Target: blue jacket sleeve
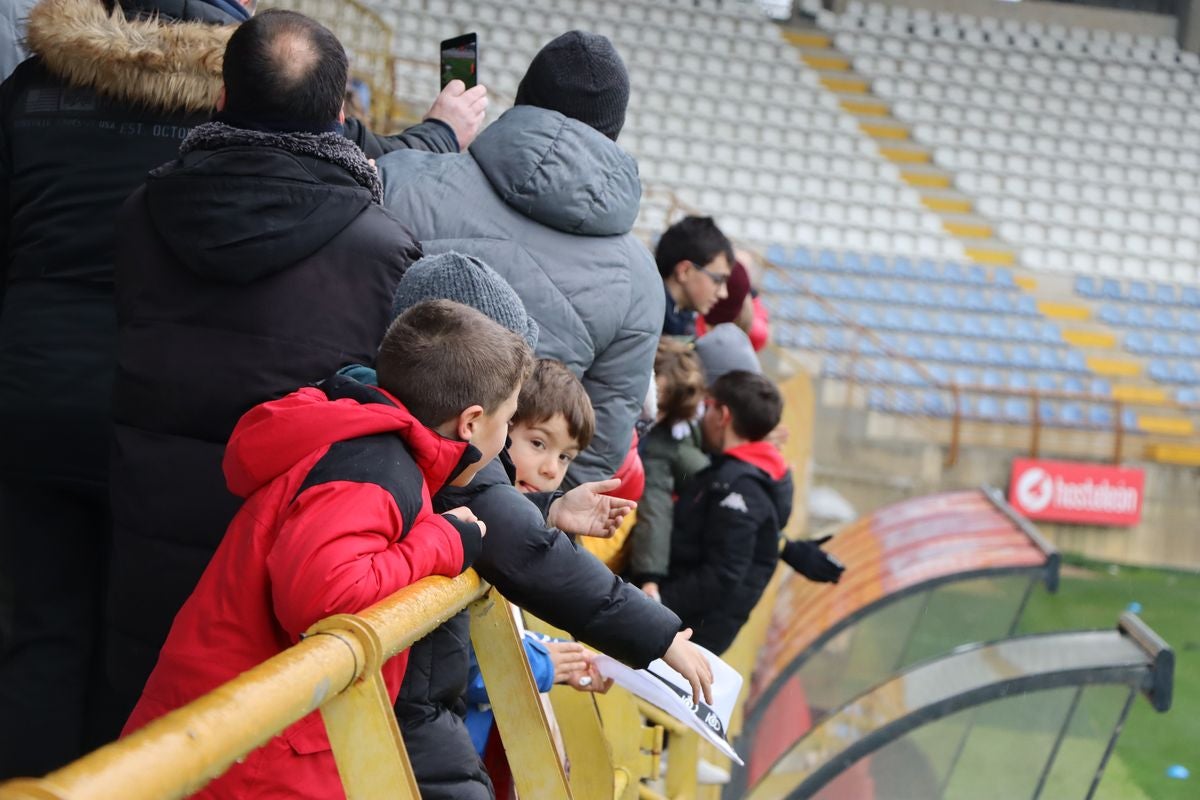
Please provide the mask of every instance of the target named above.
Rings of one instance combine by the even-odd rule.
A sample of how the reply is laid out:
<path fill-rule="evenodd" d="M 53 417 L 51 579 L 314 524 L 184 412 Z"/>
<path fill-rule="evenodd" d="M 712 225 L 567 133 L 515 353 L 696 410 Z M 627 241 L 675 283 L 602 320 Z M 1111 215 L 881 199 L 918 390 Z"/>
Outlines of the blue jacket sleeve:
<path fill-rule="evenodd" d="M 547 692 L 552 688 L 554 681 L 554 667 L 547 648 L 544 644 L 527 633 L 523 639 L 524 648 L 539 692 Z M 474 705 L 490 704 L 486 688 L 483 681 L 473 646 L 470 651 L 470 663 L 466 696 L 467 702 Z"/>

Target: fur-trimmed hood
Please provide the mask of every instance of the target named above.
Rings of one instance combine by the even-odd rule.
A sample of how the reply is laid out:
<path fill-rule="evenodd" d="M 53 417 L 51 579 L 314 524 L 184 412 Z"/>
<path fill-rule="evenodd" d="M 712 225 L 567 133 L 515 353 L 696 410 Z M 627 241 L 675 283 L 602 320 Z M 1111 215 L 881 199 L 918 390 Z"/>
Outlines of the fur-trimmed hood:
<path fill-rule="evenodd" d="M 42 0 L 29 14 L 26 39 L 31 53 L 41 57 L 47 69 L 74 86 L 90 88 L 105 95 L 158 110 L 193 113 L 213 109 L 222 85 L 221 70 L 225 47 L 235 25 L 218 25 L 197 21 L 170 21 L 160 16 L 127 20 L 119 5 L 110 16 L 99 0 Z"/>

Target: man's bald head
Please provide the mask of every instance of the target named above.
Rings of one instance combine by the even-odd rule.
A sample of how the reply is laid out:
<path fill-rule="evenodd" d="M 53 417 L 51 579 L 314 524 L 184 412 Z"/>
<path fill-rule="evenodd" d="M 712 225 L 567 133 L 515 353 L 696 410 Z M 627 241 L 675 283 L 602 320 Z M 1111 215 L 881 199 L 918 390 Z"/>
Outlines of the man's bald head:
<path fill-rule="evenodd" d="M 232 35 L 225 52 L 223 70 L 226 97 L 223 112 L 237 124 L 287 132 L 313 132 L 333 129 L 340 115 L 347 80 L 348 62 L 344 48 L 333 33 L 314 20 L 296 12 L 281 10 L 268 10 L 242 24 Z"/>

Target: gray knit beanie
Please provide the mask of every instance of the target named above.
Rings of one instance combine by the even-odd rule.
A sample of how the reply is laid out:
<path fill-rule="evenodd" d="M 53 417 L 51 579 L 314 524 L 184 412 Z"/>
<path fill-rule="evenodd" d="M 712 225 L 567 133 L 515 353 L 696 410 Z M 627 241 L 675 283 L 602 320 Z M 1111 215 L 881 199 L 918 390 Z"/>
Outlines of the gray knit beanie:
<path fill-rule="evenodd" d="M 530 105 L 559 112 L 566 116 L 584 123 L 615 141 L 624 125 L 630 90 L 629 77 L 623 61 L 610 40 L 602 35 L 573 30 L 553 39 L 537 53 L 517 89 L 514 105 Z"/>
<path fill-rule="evenodd" d="M 405 272 L 398 286 L 393 305 L 393 319 L 412 306 L 428 300 L 445 299 L 469 306 L 524 338 L 531 349 L 536 348 L 539 330 L 536 322 L 527 313 L 521 299 L 501 275 L 477 258 L 455 252 L 426 256 L 416 262 Z"/>
<path fill-rule="evenodd" d="M 722 375 L 737 370 L 761 373 L 762 369 L 749 338 L 743 330 L 732 323 L 724 323 L 714 327 L 705 335 L 696 340 L 695 347 L 696 352 L 701 361 L 705 376 L 706 383 L 709 387 Z"/>

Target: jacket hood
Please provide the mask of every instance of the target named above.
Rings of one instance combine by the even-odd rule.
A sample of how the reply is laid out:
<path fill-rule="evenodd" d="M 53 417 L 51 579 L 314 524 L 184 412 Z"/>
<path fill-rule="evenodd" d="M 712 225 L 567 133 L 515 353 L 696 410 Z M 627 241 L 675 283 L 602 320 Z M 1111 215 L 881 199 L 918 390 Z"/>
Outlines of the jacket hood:
<path fill-rule="evenodd" d="M 764 441 L 758 441 L 737 446 L 726 450 L 725 455 L 738 459 L 758 468 L 767 474 L 772 480 L 779 481 L 787 472 L 789 467 L 779 450 L 771 443 Z"/>
<path fill-rule="evenodd" d="M 146 200 L 152 222 L 171 252 L 194 272 L 209 279 L 238 284 L 251 282 L 293 265 L 317 252 L 369 207 L 373 201 L 371 192 L 357 183 L 351 175 L 333 163 L 268 147 L 238 146 L 212 151 L 195 150 L 149 174 L 146 184 Z"/>
<path fill-rule="evenodd" d="M 338 375 L 315 387 L 304 388 L 283 398 L 256 406 L 240 419 L 232 434 L 223 459 L 223 468 L 229 490 L 241 497 L 247 497 L 316 451 L 340 441 L 384 433 L 394 433 L 403 439 L 422 473 L 431 495 L 480 456 L 479 451 L 465 442 L 447 439 L 418 421 L 393 397 L 385 391 Z"/>
<path fill-rule="evenodd" d="M 518 212 L 546 226 L 571 234 L 601 236 L 625 234 L 632 230 L 641 199 L 641 185 L 635 160 L 615 143 L 587 125 L 553 111 L 530 106 L 518 106 L 509 110 L 479 135 L 469 150 L 499 197 Z"/>
<path fill-rule="evenodd" d="M 73 86 L 89 88 L 118 100 L 165 111 L 194 113 L 213 110 L 222 85 L 221 70 L 225 47 L 235 26 L 211 23 L 225 21 L 208 4 L 177 2 L 178 20 L 170 20 L 162 16 L 137 16 L 129 20 L 118 6 L 110 16 L 100 0 L 42 0 L 29 13 L 26 39 L 31 52 L 41 57 L 49 70 Z M 148 12 L 154 4 L 144 0 L 141 4 Z"/>

